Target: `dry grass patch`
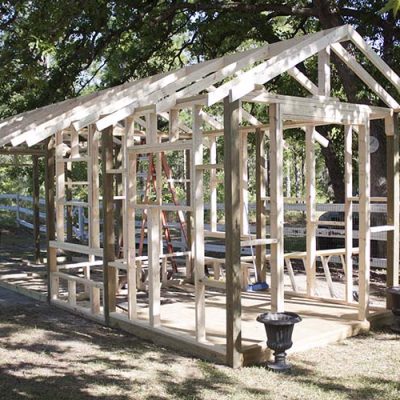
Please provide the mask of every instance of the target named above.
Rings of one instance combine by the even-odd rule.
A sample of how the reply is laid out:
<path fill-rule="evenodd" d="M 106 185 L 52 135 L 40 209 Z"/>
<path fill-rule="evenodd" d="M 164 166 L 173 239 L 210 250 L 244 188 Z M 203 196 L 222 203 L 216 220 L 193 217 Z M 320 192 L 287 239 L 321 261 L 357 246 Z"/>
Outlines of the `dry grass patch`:
<path fill-rule="evenodd" d="M 373 399 L 398 400 L 400 396 L 400 338 L 389 332 L 378 332 L 348 340 L 342 343 L 289 357 L 295 368 L 290 374 L 279 375 L 258 367 L 235 370 L 190 358 L 141 341 L 134 337 L 90 322 L 44 304 L 34 303 L 14 294 L 5 301 L 4 292 L 0 290 L 0 400 L 35 399 L 50 400 L 105 399 L 125 400 L 198 399 L 216 400 L 233 399 L 330 399 Z"/>

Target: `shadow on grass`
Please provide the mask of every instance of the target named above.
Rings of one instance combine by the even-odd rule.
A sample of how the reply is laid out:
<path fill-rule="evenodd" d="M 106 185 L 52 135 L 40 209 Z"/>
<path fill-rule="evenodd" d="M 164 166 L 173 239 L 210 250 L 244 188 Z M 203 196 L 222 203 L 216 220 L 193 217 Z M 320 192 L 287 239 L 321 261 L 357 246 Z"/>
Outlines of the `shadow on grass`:
<path fill-rule="evenodd" d="M 32 302 L 27 305 L 24 298 L 18 295 L 14 295 L 15 302 L 0 303 L 0 400 L 34 399 L 47 400 L 112 399 L 118 400 L 135 399 L 134 391 L 147 382 L 136 382 L 134 375 L 118 374 L 122 370 L 129 371 L 141 369 L 141 363 L 131 364 L 128 360 L 143 359 L 143 363 L 152 359 L 162 364 L 171 362 L 171 355 L 164 350 L 139 340 L 132 336 L 91 322 L 41 303 Z M 30 341 L 28 336 L 38 334 L 38 342 Z M 79 342 L 79 353 L 74 356 L 76 342 Z M 85 346 L 90 346 L 91 350 L 87 354 Z M 98 356 L 92 349 L 99 350 Z M 19 297 L 22 303 L 18 304 Z M 152 357 L 153 352 L 157 353 Z"/>

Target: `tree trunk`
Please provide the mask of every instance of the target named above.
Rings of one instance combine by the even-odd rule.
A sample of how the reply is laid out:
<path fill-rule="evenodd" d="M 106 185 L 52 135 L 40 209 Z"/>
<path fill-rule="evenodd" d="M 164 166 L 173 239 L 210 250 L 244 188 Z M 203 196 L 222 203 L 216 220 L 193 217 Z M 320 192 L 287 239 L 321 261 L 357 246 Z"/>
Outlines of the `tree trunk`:
<path fill-rule="evenodd" d="M 383 196 L 386 192 L 386 142 L 383 121 L 371 121 L 371 136 L 373 136 L 379 141 L 379 149 L 371 155 L 371 196 Z M 342 202 L 344 199 L 344 182 L 343 169 L 338 167 L 339 163 L 339 159 L 336 154 L 332 151 L 332 147 L 328 145 L 328 148 L 321 150 L 323 154 L 329 174 L 336 202 Z M 349 103 L 350 102 L 358 103 L 357 94 L 358 90 L 357 83 L 359 79 L 349 68 L 333 55 L 332 60 L 337 70 Z M 319 20 L 323 29 L 327 29 L 345 24 L 342 18 L 335 12 L 336 2 L 328 0 L 316 0 L 315 4 L 319 9 Z M 326 129 L 318 129 L 325 137 L 327 133 Z M 386 37 L 385 44 L 390 48 L 390 40 Z M 368 99 L 363 99 L 363 102 L 369 103 Z M 386 54 L 390 51 L 386 49 Z"/>

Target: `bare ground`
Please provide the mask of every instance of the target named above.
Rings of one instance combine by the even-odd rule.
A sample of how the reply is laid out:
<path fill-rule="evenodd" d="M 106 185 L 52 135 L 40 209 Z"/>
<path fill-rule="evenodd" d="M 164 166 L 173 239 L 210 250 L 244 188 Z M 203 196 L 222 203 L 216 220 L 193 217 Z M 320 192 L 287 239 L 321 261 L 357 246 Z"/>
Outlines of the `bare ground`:
<path fill-rule="evenodd" d="M 55 308 L 0 289 L 0 400 L 37 399 L 43 400 L 86 399 L 143 399 L 150 400 L 173 399 L 375 399 L 400 399 L 400 338 L 389 332 L 377 332 L 290 357 L 294 367 L 291 373 L 284 375 L 275 374 L 262 367 L 254 367 L 235 370 L 190 358 L 144 342 L 130 335 L 98 325 Z"/>

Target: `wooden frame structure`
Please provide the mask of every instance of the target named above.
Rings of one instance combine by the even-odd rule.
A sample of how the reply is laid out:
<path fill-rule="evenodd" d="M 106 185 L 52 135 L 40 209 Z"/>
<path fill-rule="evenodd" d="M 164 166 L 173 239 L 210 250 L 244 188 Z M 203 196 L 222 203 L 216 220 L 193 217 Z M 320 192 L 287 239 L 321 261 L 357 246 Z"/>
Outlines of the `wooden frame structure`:
<path fill-rule="evenodd" d="M 400 79 L 350 26 L 343 26 L 194 65 L 24 113 L 0 122 L 0 146 L 7 152 L 24 151 L 45 141 L 48 251 L 49 302 L 104 323 L 131 331 L 140 336 L 188 351 L 202 357 L 217 358 L 234 367 L 243 365 L 245 356 L 242 348 L 241 301 L 244 271 L 248 268 L 249 260 L 241 256 L 241 247 L 256 247 L 257 277 L 266 280 L 266 263 L 270 264 L 271 310 L 285 310 L 284 266 L 291 270 L 290 259 L 298 257 L 305 261 L 308 298 L 315 298 L 315 275 L 317 258 L 321 257 L 325 269 L 331 253 L 319 254 L 316 248 L 315 146 L 329 144 L 316 130 L 317 126 L 335 124 L 345 126 L 346 248 L 340 253 L 346 266 L 346 297 L 342 302 L 358 309 L 358 319 L 365 322 L 369 316 L 369 283 L 370 239 L 372 231 L 387 231 L 388 285 L 399 284 L 399 154 L 398 103 L 340 44 L 350 40 L 396 89 L 400 91 Z M 284 254 L 284 232 L 283 163 L 284 129 L 303 128 L 306 136 L 307 236 L 306 253 L 291 255 Z M 185 280 L 193 284 L 193 305 L 195 312 L 195 336 L 185 335 L 163 326 L 161 288 L 171 285 L 166 274 L 167 261 L 180 256 L 186 257 Z M 380 227 L 370 227 L 370 180 L 369 125 L 373 119 L 384 119 L 388 145 L 388 224 Z M 343 103 L 330 96 L 330 54 L 332 50 L 368 87 L 387 107 Z M 219 346 L 207 342 L 206 290 L 213 287 L 224 288 L 226 295 L 226 346 Z M 177 152 L 186 160 L 185 188 L 186 200 L 182 202 L 166 202 L 163 193 L 165 182 L 171 184 L 173 177 L 163 178 L 162 155 Z M 247 220 L 247 134 L 256 131 L 257 233 L 250 234 Z M 186 217 L 188 248 L 184 253 L 163 253 L 163 213 L 179 213 Z M 87 244 L 71 243 L 64 217 L 66 210 L 78 205 L 87 207 L 89 240 Z M 268 92 L 264 85 L 282 73 L 287 73 L 311 94 L 308 98 L 292 97 Z M 225 208 L 225 232 L 219 231 L 217 223 L 217 170 L 224 171 Z M 143 198 L 138 183 L 140 179 L 139 161 L 147 158 L 149 164 L 147 173 L 156 176 L 151 196 Z M 359 197 L 353 197 L 352 178 L 352 140 L 354 132 L 358 134 L 359 164 Z M 147 220 L 147 255 L 138 255 L 135 225 L 139 214 Z M 225 260 L 205 255 L 204 245 L 206 238 L 224 239 L 226 247 Z M 313 56 L 318 56 L 318 85 L 314 83 L 295 66 Z M 117 306 L 118 277 L 122 272 L 127 276 L 127 313 L 121 313 Z M 359 253 L 359 304 L 352 301 L 352 255 Z M 210 173 L 210 231 L 204 228 L 204 173 Z M 66 173 L 74 163 L 86 163 L 87 181 L 73 182 Z M 352 212 L 355 201 L 359 208 L 359 249 L 353 249 L 352 230 Z M 266 125 L 244 110 L 245 102 L 265 105 Z M 57 265 L 57 250 L 83 255 L 85 259 L 69 265 Z M 138 290 L 148 291 L 148 317 L 139 317 Z M 77 202 L 68 195 L 68 190 L 79 185 L 87 188 L 87 199 Z M 77 285 L 83 286 L 89 297 L 87 306 L 77 305 Z M 265 189 L 270 187 L 269 237 L 266 233 Z M 223 136 L 224 156 L 223 164 L 217 161 L 217 140 Z M 122 257 L 116 250 L 116 226 L 122 230 Z M 217 103 L 224 114 L 218 117 L 208 111 Z M 213 266 L 215 280 L 205 275 L 205 264 Z M 191 117 L 191 127 L 180 118 L 183 109 Z M 217 281 L 223 263 L 226 271 L 226 282 Z M 269 182 L 265 174 L 265 156 L 270 162 Z M 101 277 L 93 277 L 93 269 L 103 265 Z M 66 282 L 66 300 L 60 299 L 61 285 Z M 168 132 L 160 130 L 161 120 L 168 122 Z M 265 154 L 264 142 L 269 137 L 269 155 Z M 82 268 L 82 275 L 68 273 Z M 205 162 L 205 147 L 210 161 Z"/>

